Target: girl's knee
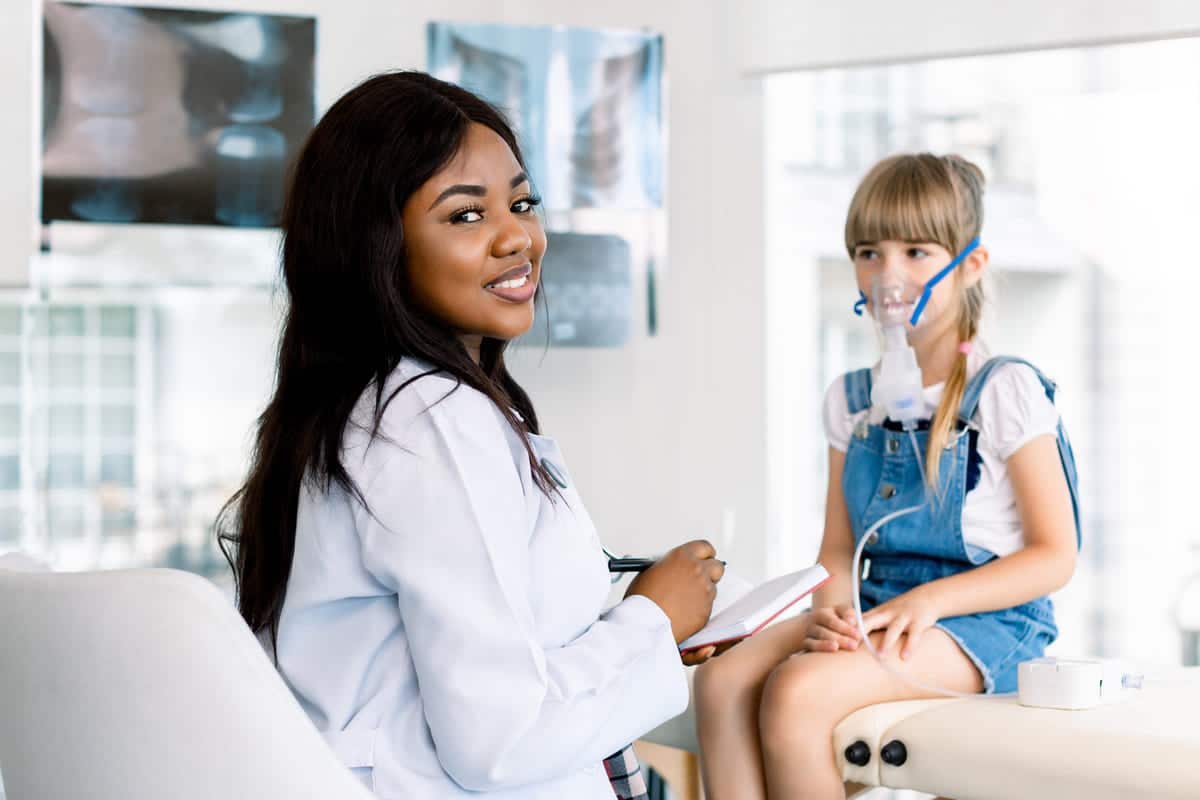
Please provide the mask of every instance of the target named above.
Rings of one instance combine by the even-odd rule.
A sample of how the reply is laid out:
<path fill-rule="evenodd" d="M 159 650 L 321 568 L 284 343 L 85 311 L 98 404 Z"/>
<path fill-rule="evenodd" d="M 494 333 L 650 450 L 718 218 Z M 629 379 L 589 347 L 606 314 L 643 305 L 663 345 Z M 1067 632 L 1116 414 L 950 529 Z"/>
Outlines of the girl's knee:
<path fill-rule="evenodd" d="M 794 747 L 801 740 L 810 739 L 816 742 L 827 742 L 839 712 L 830 702 L 830 681 L 834 677 L 825 666 L 826 660 L 819 655 L 793 656 L 780 664 L 768 677 L 761 699 L 759 714 L 760 732 L 764 747 L 769 749 L 775 746 Z"/>
<path fill-rule="evenodd" d="M 787 707 L 800 706 L 813 702 L 819 693 L 817 692 L 820 675 L 818 656 L 798 654 L 788 658 L 778 665 L 769 675 L 764 688 L 763 702 L 764 706 L 769 702 L 774 705 Z"/>
<path fill-rule="evenodd" d="M 753 676 L 749 674 L 748 665 L 733 660 L 716 657 L 697 667 L 693 679 L 693 691 L 698 713 L 704 715 L 722 713 L 737 704 L 745 701 L 745 690 L 752 684 Z"/>
<path fill-rule="evenodd" d="M 723 670 L 717 666 L 719 659 L 712 659 L 697 667 L 693 674 L 693 698 L 699 712 L 710 710 L 719 698 L 719 687 Z"/>

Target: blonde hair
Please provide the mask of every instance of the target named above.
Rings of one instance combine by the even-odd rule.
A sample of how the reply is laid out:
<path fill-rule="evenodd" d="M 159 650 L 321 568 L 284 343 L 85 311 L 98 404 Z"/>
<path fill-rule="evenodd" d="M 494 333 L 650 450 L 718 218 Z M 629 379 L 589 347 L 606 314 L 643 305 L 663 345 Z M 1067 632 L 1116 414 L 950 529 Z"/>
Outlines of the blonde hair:
<path fill-rule="evenodd" d="M 982 171 L 976 165 L 957 155 L 938 156 L 923 153 L 892 156 L 874 166 L 860 184 L 851 202 L 845 226 L 845 243 L 852 260 L 858 243 L 890 240 L 938 243 L 955 256 L 980 235 L 983 219 L 982 203 L 985 181 Z M 930 426 L 926 474 L 929 485 L 938 486 L 940 455 L 952 436 L 967 380 L 967 354 L 959 352 Z M 978 332 L 984 310 L 985 294 L 982 281 L 969 286 L 962 285 L 957 270 L 953 279 L 960 286 L 957 327 L 959 344 L 972 341 Z"/>

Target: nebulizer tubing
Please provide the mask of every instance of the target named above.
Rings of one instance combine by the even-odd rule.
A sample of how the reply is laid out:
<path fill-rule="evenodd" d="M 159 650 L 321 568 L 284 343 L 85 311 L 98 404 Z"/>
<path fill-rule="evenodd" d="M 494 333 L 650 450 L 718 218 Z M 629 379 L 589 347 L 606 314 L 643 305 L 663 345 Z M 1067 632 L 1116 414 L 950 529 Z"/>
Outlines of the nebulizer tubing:
<path fill-rule="evenodd" d="M 1146 688 L 1192 688 L 1200 684 L 1200 678 L 1189 676 L 1159 677 L 1152 674 L 1148 675 L 1142 672 L 1122 673 L 1121 688 L 1129 690 L 1136 690 Z"/>
<path fill-rule="evenodd" d="M 914 426 L 906 427 L 909 441 L 913 447 L 926 491 L 925 501 L 920 504 L 900 509 L 884 516 L 869 527 L 860 540 L 852 557 L 851 572 L 852 598 L 856 624 L 864 645 L 879 664 L 885 671 L 913 687 L 929 693 L 957 698 L 980 699 L 997 699 L 1018 696 L 1018 691 L 988 694 L 962 692 L 919 681 L 892 666 L 882 656 L 872 642 L 865 626 L 862 608 L 860 580 L 862 558 L 866 547 L 877 538 L 879 530 L 888 523 L 925 508 L 929 503 L 930 494 Z M 1120 687 L 1125 690 L 1139 690 L 1147 687 L 1156 688 L 1191 688 L 1200 683 L 1200 679 L 1189 676 L 1162 677 L 1142 672 L 1124 672 L 1121 676 Z"/>
<path fill-rule="evenodd" d="M 859 541 L 852 558 L 851 571 L 852 599 L 856 625 L 864 645 L 878 663 L 885 671 L 912 686 L 925 692 L 958 698 L 995 698 L 1015 696 L 1017 692 L 997 693 L 986 695 L 957 691 L 919 681 L 895 668 L 884 659 L 872 642 L 865 626 L 862 608 L 860 580 L 862 558 L 866 547 L 878 537 L 878 532 L 885 524 L 923 509 L 930 503 L 930 488 L 926 479 L 922 457 L 915 433 L 916 425 L 913 421 L 904 425 L 916 458 L 925 490 L 925 501 L 920 504 L 904 508 L 888 514 L 878 520 L 869 527 Z"/>
<path fill-rule="evenodd" d="M 904 425 L 916 458 L 925 490 L 925 501 L 917 505 L 904 508 L 888 514 L 878 520 L 869 527 L 859 541 L 852 558 L 851 570 L 852 598 L 856 624 L 863 643 L 874 658 L 885 671 L 912 686 L 925 692 L 957 698 L 1004 697 L 1013 696 L 1015 692 L 986 695 L 962 692 L 926 683 L 917 680 L 895 668 L 884 659 L 872 642 L 866 629 L 863 616 L 860 584 L 861 562 L 866 546 L 876 539 L 881 528 L 890 522 L 925 508 L 930 502 L 930 489 L 926 479 L 922 457 L 915 433 L 916 423 L 912 422 Z"/>
<path fill-rule="evenodd" d="M 859 542 L 854 554 L 851 567 L 852 597 L 856 623 L 864 645 L 882 668 L 887 672 L 913 687 L 929 693 L 959 698 L 1004 697 L 1015 695 L 1015 692 L 1001 694 L 983 695 L 976 693 L 966 693 L 922 682 L 915 679 L 890 665 L 878 651 L 870 639 L 864 623 L 860 590 L 860 570 L 861 560 L 865 546 L 876 538 L 878 530 L 891 521 L 923 509 L 928 503 L 928 497 L 926 502 L 899 510 L 886 515 L 869 527 Z M 916 448 L 915 435 L 910 431 L 910 439 Z"/>

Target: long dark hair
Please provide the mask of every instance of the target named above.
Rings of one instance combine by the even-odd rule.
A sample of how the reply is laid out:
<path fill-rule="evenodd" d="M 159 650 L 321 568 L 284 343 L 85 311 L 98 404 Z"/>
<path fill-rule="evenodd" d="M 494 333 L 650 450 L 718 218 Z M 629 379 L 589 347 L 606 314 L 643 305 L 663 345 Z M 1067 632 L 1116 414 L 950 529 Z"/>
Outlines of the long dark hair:
<path fill-rule="evenodd" d="M 366 504 L 340 459 L 343 434 L 354 406 L 369 386 L 375 390 L 374 437 L 390 400 L 409 383 L 383 398 L 385 381 L 403 357 L 414 357 L 490 398 L 524 442 L 536 484 L 549 495 L 552 483 L 524 434 L 538 432 L 537 417 L 530 399 L 505 368 L 506 341 L 484 338 L 478 365 L 449 326 L 414 305 L 409 288 L 401 212 L 408 199 L 456 155 L 471 122 L 494 130 L 525 165 L 514 133 L 499 111 L 468 91 L 416 71 L 374 75 L 339 99 L 315 126 L 297 159 L 283 213 L 282 269 L 289 300 L 280 340 L 274 396 L 259 419 L 250 469 L 245 483 L 223 508 L 216 525 L 219 544 L 234 571 L 240 612 L 255 633 L 267 632 L 273 647 L 293 559 L 299 493 L 305 479 L 324 492 L 336 485 Z"/>

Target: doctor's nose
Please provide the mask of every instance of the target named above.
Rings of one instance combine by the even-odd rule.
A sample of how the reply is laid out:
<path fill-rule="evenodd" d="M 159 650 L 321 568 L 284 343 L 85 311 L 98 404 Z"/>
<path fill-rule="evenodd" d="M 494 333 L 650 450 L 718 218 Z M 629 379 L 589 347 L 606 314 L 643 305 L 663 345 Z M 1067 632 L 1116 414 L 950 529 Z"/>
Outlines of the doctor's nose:
<path fill-rule="evenodd" d="M 509 257 L 530 250 L 533 244 L 533 239 L 530 233 L 520 221 L 513 217 L 509 217 L 503 224 L 493 241 L 492 252 L 493 256 L 500 258 Z"/>

